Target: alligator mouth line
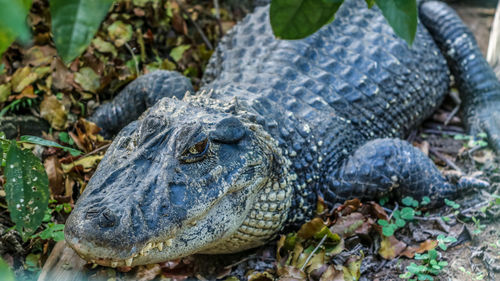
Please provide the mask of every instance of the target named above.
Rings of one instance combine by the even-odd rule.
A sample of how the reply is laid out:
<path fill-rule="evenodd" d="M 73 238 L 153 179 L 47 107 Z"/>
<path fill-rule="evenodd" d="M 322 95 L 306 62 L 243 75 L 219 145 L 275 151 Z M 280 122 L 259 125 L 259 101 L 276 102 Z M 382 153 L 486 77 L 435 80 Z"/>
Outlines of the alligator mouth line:
<path fill-rule="evenodd" d="M 161 242 L 150 242 L 145 245 L 141 250 L 131 256 L 130 258 L 118 260 L 115 260 L 111 258 L 85 258 L 86 255 L 77 251 L 76 252 L 85 259 L 92 263 L 104 266 L 109 266 L 115 268 L 124 266 L 131 267 L 135 259 L 140 258 L 144 256 L 148 256 L 151 251 L 162 252 L 172 246 L 173 238 L 170 238 L 165 241 Z"/>

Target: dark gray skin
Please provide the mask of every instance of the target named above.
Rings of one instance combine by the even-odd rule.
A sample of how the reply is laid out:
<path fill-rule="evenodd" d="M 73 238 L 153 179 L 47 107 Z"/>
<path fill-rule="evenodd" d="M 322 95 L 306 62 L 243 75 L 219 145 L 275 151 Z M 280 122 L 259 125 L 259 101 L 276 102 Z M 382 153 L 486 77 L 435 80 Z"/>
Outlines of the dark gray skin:
<path fill-rule="evenodd" d="M 500 84 L 480 53 L 472 36 L 453 11 L 443 3 L 429 2 L 420 6 L 420 18 L 433 35 L 420 23 L 412 48 L 396 36 L 377 9 L 367 9 L 364 0 L 347 0 L 337 13 L 335 21 L 305 40 L 283 41 L 274 39 L 268 21 L 268 7 L 259 8 L 240 23 L 222 40 L 205 73 L 203 89 L 193 95 L 188 80 L 173 72 L 156 72 L 139 78 L 128 86 L 112 103 L 99 109 L 92 119 L 110 134 L 137 117 L 141 111 L 153 104 L 141 117 L 120 131 L 76 205 L 66 224 L 66 240 L 84 259 L 106 266 L 131 266 L 174 259 L 195 253 L 232 253 L 264 244 L 286 226 L 294 227 L 313 217 L 319 195 L 330 205 L 354 197 L 371 200 L 388 195 L 397 200 L 408 195 L 418 199 L 429 195 L 435 205 L 472 187 L 485 186 L 484 182 L 464 177 L 456 183 L 449 183 L 426 156 L 406 142 L 399 140 L 431 114 L 449 91 L 449 68 L 459 83 L 467 122 L 471 132 L 487 131 L 493 147 L 498 148 L 499 117 L 493 109 L 499 104 Z"/>

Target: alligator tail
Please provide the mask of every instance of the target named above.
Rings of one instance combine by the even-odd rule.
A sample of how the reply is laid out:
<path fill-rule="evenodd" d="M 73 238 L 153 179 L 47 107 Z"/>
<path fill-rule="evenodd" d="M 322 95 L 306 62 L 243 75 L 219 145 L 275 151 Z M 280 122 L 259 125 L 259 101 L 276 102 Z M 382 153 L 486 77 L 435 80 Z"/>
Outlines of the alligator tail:
<path fill-rule="evenodd" d="M 483 56 L 473 35 L 451 7 L 444 3 L 436 1 L 424 1 L 419 5 L 420 21 L 424 24 L 447 59 L 450 68 L 459 90 L 462 101 L 462 108 L 464 120 L 469 134 L 476 135 L 481 132 L 487 132 L 491 147 L 500 152 L 500 83 L 494 72 Z"/>

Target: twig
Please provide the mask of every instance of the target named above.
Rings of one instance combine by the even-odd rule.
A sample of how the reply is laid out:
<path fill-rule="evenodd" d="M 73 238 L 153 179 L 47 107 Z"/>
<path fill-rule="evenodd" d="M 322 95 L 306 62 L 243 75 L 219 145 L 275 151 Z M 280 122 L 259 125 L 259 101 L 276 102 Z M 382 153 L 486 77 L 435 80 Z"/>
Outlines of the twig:
<path fill-rule="evenodd" d="M 106 144 L 88 153 L 82 156 L 85 157 L 91 155 L 92 155 L 101 151 L 108 148 L 111 144 L 112 143 Z"/>
<path fill-rule="evenodd" d="M 399 206 L 399 205 L 396 201 L 395 203 L 395 207 L 392 211 L 389 217 L 388 216 L 388 221 L 390 221 L 395 211 L 398 210 Z"/>
<path fill-rule="evenodd" d="M 184 15 L 186 15 L 189 20 L 195 27 L 197 31 L 200 35 L 207 46 L 209 50 L 213 50 L 213 46 L 208 39 L 201 28 L 200 27 L 191 17 L 190 14 L 187 13 L 179 2 L 180 1 L 175 0 L 175 1 L 178 5 L 181 11 Z"/>
<path fill-rule="evenodd" d="M 454 162 L 450 160 L 440 153 L 433 148 L 431 147 L 430 146 L 429 151 L 441 160 L 445 162 L 446 164 L 462 174 L 463 174 L 463 172 Z"/>
<path fill-rule="evenodd" d="M 315 248 L 310 254 L 307 258 L 306 260 L 300 269 L 300 271 L 303 271 L 310 260 L 315 253 L 324 242 L 328 236 L 325 234 L 319 243 Z"/>
<path fill-rule="evenodd" d="M 448 124 L 452 119 L 458 112 L 460 108 L 460 105 L 456 105 L 452 111 L 448 116 L 444 122 L 444 125 L 447 126 Z"/>
<path fill-rule="evenodd" d="M 125 44 L 124 44 L 128 50 L 131 54 L 133 58 L 135 65 L 137 75 L 139 76 L 140 74 L 138 63 L 138 61 L 132 49 L 128 43 L 126 41 Z"/>

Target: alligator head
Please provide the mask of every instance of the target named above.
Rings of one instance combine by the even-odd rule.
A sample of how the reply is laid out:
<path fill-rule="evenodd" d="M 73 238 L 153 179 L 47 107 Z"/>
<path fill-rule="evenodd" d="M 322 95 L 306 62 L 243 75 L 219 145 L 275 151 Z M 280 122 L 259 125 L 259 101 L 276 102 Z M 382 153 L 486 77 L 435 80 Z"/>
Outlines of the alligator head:
<path fill-rule="evenodd" d="M 81 196 L 67 221 L 65 232 L 67 242 L 80 256 L 95 263 L 107 266 L 131 266 L 175 259 L 195 253 L 230 253 L 258 246 L 266 242 L 278 231 L 285 221 L 290 204 L 291 190 L 286 178 L 286 164 L 275 141 L 258 125 L 232 110 L 232 106 L 198 95 L 179 100 L 166 98 L 160 101 L 140 118 L 123 129 L 116 137 Z"/>

